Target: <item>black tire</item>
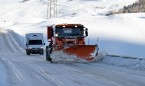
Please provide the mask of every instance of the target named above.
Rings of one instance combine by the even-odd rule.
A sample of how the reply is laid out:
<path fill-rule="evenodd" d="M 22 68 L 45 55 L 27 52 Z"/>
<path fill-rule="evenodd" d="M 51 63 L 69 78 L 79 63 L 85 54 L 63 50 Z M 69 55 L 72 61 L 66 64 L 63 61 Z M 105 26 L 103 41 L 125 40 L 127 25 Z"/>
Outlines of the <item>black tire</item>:
<path fill-rule="evenodd" d="M 50 55 L 46 57 L 46 61 L 50 61 L 52 64 L 52 58 L 50 56 Z"/>
<path fill-rule="evenodd" d="M 44 55 L 44 51 L 43 50 L 41 55 Z"/>
<path fill-rule="evenodd" d="M 30 55 L 30 54 L 29 50 L 26 50 L 26 54 L 29 55 Z"/>
<path fill-rule="evenodd" d="M 40 55 L 44 55 L 44 53 L 43 48 L 40 52 Z"/>
<path fill-rule="evenodd" d="M 49 50 L 47 45 L 46 47 L 46 61 L 50 61 L 52 64 L 52 58 L 50 56 Z"/>
<path fill-rule="evenodd" d="M 96 56 L 98 56 L 98 52 L 97 51 Z"/>

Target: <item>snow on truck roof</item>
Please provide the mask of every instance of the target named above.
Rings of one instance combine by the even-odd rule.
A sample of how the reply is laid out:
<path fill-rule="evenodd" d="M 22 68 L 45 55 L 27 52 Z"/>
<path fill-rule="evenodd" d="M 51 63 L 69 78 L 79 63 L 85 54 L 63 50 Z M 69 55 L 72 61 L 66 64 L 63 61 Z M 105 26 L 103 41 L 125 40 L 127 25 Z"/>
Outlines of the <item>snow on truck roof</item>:
<path fill-rule="evenodd" d="M 59 24 L 54 27 L 60 28 L 64 27 L 69 28 L 74 28 L 72 27 L 76 28 L 74 27 L 84 28 L 84 25 L 80 24 Z"/>
<path fill-rule="evenodd" d="M 43 33 L 28 33 L 25 35 L 43 35 Z"/>
<path fill-rule="evenodd" d="M 26 33 L 26 38 L 31 39 L 43 39 L 43 34 L 41 33 L 28 33 L 27 35 Z"/>

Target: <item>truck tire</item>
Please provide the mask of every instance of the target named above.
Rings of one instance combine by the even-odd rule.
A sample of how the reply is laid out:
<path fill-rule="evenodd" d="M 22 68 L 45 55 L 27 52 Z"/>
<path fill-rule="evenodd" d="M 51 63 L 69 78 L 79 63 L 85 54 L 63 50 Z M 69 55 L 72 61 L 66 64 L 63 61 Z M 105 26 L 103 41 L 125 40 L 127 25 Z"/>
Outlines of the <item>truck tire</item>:
<path fill-rule="evenodd" d="M 26 51 L 26 54 L 29 55 L 30 55 L 30 53 L 27 49 Z"/>
<path fill-rule="evenodd" d="M 40 55 L 44 55 L 44 53 L 43 48 L 40 52 Z"/>
<path fill-rule="evenodd" d="M 46 47 L 46 61 L 50 61 L 52 64 L 52 58 L 50 56 L 49 50 L 47 45 Z"/>
<path fill-rule="evenodd" d="M 43 50 L 41 55 L 44 55 L 44 51 Z"/>

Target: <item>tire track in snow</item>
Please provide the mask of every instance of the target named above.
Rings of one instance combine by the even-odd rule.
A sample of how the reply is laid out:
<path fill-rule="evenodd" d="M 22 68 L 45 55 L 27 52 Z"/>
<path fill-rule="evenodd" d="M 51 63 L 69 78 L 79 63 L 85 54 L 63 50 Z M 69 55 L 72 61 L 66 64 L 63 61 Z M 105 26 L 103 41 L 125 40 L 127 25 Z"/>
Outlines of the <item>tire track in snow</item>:
<path fill-rule="evenodd" d="M 104 80 L 100 79 L 97 79 L 94 77 L 95 76 L 89 73 L 73 67 L 66 65 L 68 64 L 58 64 L 58 65 L 56 64 L 57 67 L 59 65 L 59 68 L 55 70 L 54 71 L 51 67 L 50 70 L 46 70 L 42 69 L 41 68 L 37 66 L 33 66 L 34 69 L 36 70 L 46 78 L 48 78 L 57 83 L 58 85 L 59 86 L 67 86 L 70 84 L 67 82 L 70 82 L 74 84 L 70 86 L 81 86 L 79 85 L 85 86 L 83 85 L 87 86 L 89 85 L 92 86 L 90 85 L 94 86 L 96 85 L 107 86 L 108 84 L 112 84 L 110 85 L 108 86 L 112 86 L 116 86 L 116 84 L 114 85 L 114 83 L 112 83 L 109 81 Z M 54 73 L 51 72 L 55 71 L 54 72 Z M 65 71 L 67 72 L 62 72 Z M 84 77 L 86 78 L 81 78 Z M 106 82 L 108 83 L 103 83 Z M 117 85 L 119 86 L 118 83 Z M 61 66 L 61 70 L 60 68 Z M 59 72 L 61 73 L 58 73 Z M 65 79 L 67 80 L 64 80 Z"/>
<path fill-rule="evenodd" d="M 67 66 L 78 69 L 86 72 L 87 73 L 91 74 L 97 78 L 99 78 L 101 81 L 109 83 L 106 85 L 109 86 L 144 86 L 145 82 L 144 83 L 145 76 L 136 75 L 132 74 L 127 74 L 129 73 L 124 71 L 120 72 L 122 71 L 110 70 L 106 68 L 101 67 L 103 66 L 99 66 L 97 67 L 86 64 L 71 64 Z M 125 77 L 126 76 L 128 77 Z"/>
<path fill-rule="evenodd" d="M 6 68 L 5 64 L 2 62 L 2 60 L 0 59 L 0 74 L 1 76 L 0 76 L 0 86 L 9 86 L 9 83 L 8 82 L 9 82 L 8 70 Z M 1 58 L 1 57 L 0 57 Z"/>
<path fill-rule="evenodd" d="M 40 75 L 40 76 L 44 78 L 47 82 L 51 83 L 52 86 L 67 86 L 65 85 L 64 84 L 64 83 L 50 75 L 45 72 L 46 71 L 41 68 L 35 65 L 33 65 L 29 63 L 28 64 L 29 66 L 37 72 L 34 72 Z"/>
<path fill-rule="evenodd" d="M 30 63 L 32 62 L 28 61 L 24 63 L 19 62 L 15 64 L 16 66 L 19 70 L 20 72 L 21 70 L 21 72 L 24 77 L 22 84 L 23 83 L 24 84 L 20 85 L 21 83 L 18 83 L 18 86 L 21 85 L 19 86 L 64 86 L 59 83 L 56 83 L 58 82 L 53 80 L 48 76 L 44 74 L 46 73 L 42 70 L 44 69 L 38 68 L 39 67 L 33 64 L 35 63 Z M 20 63 L 22 64 L 19 64 Z"/>
<path fill-rule="evenodd" d="M 9 82 L 10 86 L 18 86 L 16 84 L 19 82 L 23 81 L 23 77 L 21 73 L 15 66 L 15 65 L 4 57 L 0 57 L 0 62 L 1 60 L 6 67 L 8 72 L 9 80 Z"/>
<path fill-rule="evenodd" d="M 89 85 L 92 86 L 98 85 L 99 86 L 99 85 L 104 86 L 122 86 L 117 83 L 113 82 L 112 82 L 108 80 L 107 80 L 104 78 L 100 77 L 95 74 L 91 72 L 87 72 L 89 71 L 93 71 L 94 70 L 90 70 L 92 67 L 89 69 L 87 67 L 85 67 L 86 64 L 90 64 L 88 63 L 82 63 L 84 64 L 79 63 L 73 64 L 74 63 L 70 64 L 68 63 L 66 64 L 61 64 L 67 69 L 69 69 L 73 71 L 77 74 L 79 73 L 85 75 L 88 75 L 86 76 L 85 76 L 85 80 L 79 80 L 81 81 L 74 79 L 72 79 L 72 80 L 82 84 L 82 85 L 86 84 L 85 85 L 87 84 L 87 86 Z M 80 65 L 83 65 L 82 69 L 81 67 L 80 69 Z M 76 77 L 78 78 L 81 76 Z M 98 84 L 95 84 L 96 83 Z"/>
<path fill-rule="evenodd" d="M 83 77 L 80 76 L 85 76 L 86 73 L 82 72 L 82 71 L 77 69 L 71 68 L 62 64 L 54 64 L 55 65 L 54 67 L 56 68 L 53 68 L 53 64 L 42 65 L 41 66 L 37 64 L 34 65 L 34 63 L 30 63 L 32 62 L 28 63 L 29 66 L 31 66 L 31 68 L 35 70 L 38 74 L 36 75 L 39 75 L 43 77 L 47 82 L 50 81 L 54 82 L 56 85 L 57 86 L 67 86 L 70 84 L 67 82 L 70 82 L 74 84 L 75 85 L 69 85 L 71 86 L 75 86 L 86 85 L 84 84 L 83 84 L 85 80 L 81 78 Z M 78 77 L 82 79 L 80 81 L 76 79 L 78 78 Z M 51 68 L 46 65 L 52 65 Z M 86 83 L 91 83 L 89 82 L 88 82 Z M 59 68 L 56 67 L 58 66 Z M 61 66 L 61 70 L 60 68 Z M 73 75 L 74 73 L 74 77 Z M 90 77 L 89 79 L 91 79 Z M 102 84 L 101 86 L 103 86 Z"/>

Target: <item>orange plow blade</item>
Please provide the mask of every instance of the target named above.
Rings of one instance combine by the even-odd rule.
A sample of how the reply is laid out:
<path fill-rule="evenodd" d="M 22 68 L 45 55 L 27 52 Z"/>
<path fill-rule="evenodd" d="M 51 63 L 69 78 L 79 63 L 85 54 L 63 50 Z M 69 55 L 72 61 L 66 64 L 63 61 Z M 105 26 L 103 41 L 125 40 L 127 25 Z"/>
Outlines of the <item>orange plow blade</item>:
<path fill-rule="evenodd" d="M 53 50 L 53 52 L 52 52 L 50 57 L 52 58 L 52 62 L 91 62 L 95 61 L 95 57 L 97 56 L 98 52 L 99 49 L 97 45 L 72 45 L 74 46 L 65 47 L 61 49 Z"/>
<path fill-rule="evenodd" d="M 74 45 L 76 46 L 72 46 L 67 48 L 63 50 L 64 52 L 65 53 L 70 55 L 74 55 L 78 58 L 90 61 L 94 59 L 95 55 L 93 55 L 93 53 L 97 54 L 97 52 L 95 52 L 97 48 L 97 46 L 95 45 Z"/>

